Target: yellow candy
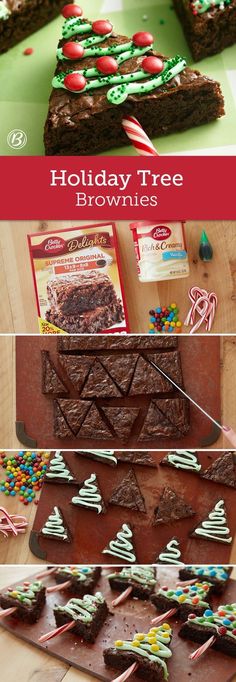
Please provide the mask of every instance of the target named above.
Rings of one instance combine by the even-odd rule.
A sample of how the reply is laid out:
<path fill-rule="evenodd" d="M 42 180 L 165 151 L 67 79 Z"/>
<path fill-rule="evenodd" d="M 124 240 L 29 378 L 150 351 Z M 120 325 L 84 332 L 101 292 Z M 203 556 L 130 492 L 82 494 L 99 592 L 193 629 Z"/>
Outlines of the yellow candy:
<path fill-rule="evenodd" d="M 121 640 L 117 640 L 116 642 L 115 640 L 115 645 L 116 647 L 120 647 L 123 646 L 123 641 Z"/>
<path fill-rule="evenodd" d="M 163 632 L 162 636 L 165 638 L 169 638 L 169 633 L 167 632 Z"/>
<path fill-rule="evenodd" d="M 176 323 L 176 327 L 181 327 L 182 325 L 181 321 L 177 321 Z"/>
<path fill-rule="evenodd" d="M 148 637 L 148 643 L 151 644 L 156 644 L 156 638 L 154 637 Z"/>
<path fill-rule="evenodd" d="M 159 648 L 158 644 L 153 644 L 151 647 L 151 651 L 154 652 L 160 651 L 159 650 L 160 646 Z"/>
<path fill-rule="evenodd" d="M 141 646 L 140 645 L 140 642 L 138 640 L 134 640 L 132 643 L 132 646 L 137 647 Z"/>
<path fill-rule="evenodd" d="M 12 591 L 11 596 L 13 597 L 17 597 L 18 595 L 17 591 Z"/>
<path fill-rule="evenodd" d="M 152 323 L 149 324 L 149 329 L 152 329 L 150 330 L 154 329 L 154 324 Z"/>
<path fill-rule="evenodd" d="M 170 324 L 170 327 L 171 325 L 174 329 L 175 325 L 175 322 L 172 321 Z"/>
<path fill-rule="evenodd" d="M 145 639 L 145 635 L 142 633 L 137 633 L 136 636 L 136 640 L 141 641 Z"/>
<path fill-rule="evenodd" d="M 175 309 L 177 306 L 177 304 L 175 303 L 173 303 L 169 306 L 173 309 Z"/>
<path fill-rule="evenodd" d="M 181 595 L 178 597 L 178 601 L 181 603 L 182 603 L 186 600 L 186 596 L 185 595 Z"/>
<path fill-rule="evenodd" d="M 152 633 L 157 633 L 159 629 L 158 627 L 154 627 L 152 628 L 151 628 L 148 634 L 148 636 L 154 634 Z"/>
<path fill-rule="evenodd" d="M 171 628 L 169 624 L 168 623 L 164 623 L 162 626 L 163 629 L 166 630 L 170 630 Z"/>

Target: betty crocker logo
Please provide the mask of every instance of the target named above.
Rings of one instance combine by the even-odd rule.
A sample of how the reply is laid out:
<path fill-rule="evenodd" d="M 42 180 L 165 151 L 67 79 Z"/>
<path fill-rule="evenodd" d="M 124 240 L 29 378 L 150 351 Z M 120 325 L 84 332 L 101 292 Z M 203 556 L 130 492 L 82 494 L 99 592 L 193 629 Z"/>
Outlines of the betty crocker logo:
<path fill-rule="evenodd" d="M 158 240 L 161 241 L 165 239 L 168 239 L 171 235 L 171 230 L 168 226 L 162 225 L 158 225 L 153 228 L 149 234 L 154 240 Z"/>
<path fill-rule="evenodd" d="M 60 237 L 57 236 L 53 237 L 49 237 L 43 241 L 40 245 L 33 247 L 34 255 L 36 257 L 44 257 L 45 255 L 56 256 L 62 254 L 66 252 L 66 241 Z"/>

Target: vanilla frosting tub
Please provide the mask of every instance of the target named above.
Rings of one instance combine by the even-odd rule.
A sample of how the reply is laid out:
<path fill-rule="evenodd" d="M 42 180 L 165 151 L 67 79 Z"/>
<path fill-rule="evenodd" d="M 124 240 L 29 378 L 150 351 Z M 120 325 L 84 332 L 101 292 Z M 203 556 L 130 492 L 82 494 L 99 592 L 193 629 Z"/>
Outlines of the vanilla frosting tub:
<path fill-rule="evenodd" d="M 150 222 L 137 222 L 129 224 L 132 232 L 134 241 L 139 281 L 146 282 L 168 280 L 186 277 L 189 275 L 189 266 L 184 227 L 183 221 L 163 221 L 158 223 Z"/>

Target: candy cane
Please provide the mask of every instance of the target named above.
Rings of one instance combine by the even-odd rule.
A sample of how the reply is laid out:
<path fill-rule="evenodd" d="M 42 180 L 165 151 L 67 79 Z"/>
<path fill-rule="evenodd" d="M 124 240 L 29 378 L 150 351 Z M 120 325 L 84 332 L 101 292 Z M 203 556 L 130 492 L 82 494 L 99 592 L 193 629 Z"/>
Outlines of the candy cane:
<path fill-rule="evenodd" d="M 56 566 L 57 567 L 52 567 L 49 569 L 47 569 L 36 575 L 36 578 L 37 580 L 47 576 L 50 575 L 51 575 L 57 571 L 58 567 Z"/>
<path fill-rule="evenodd" d="M 38 641 L 42 643 L 49 640 L 50 639 L 60 635 L 74 627 L 75 623 L 74 621 L 70 621 L 70 622 L 55 629 L 47 633 L 39 638 Z"/>
<path fill-rule="evenodd" d="M 213 635 L 211 638 L 191 654 L 190 654 L 189 658 L 192 660 L 196 660 L 209 648 L 213 645 L 217 638 Z"/>
<path fill-rule="evenodd" d="M 63 589 L 67 589 L 71 584 L 71 580 L 68 580 L 64 582 L 56 585 L 57 586 L 52 586 L 47 588 L 47 593 L 53 593 L 58 591 L 62 591 Z"/>
<path fill-rule="evenodd" d="M 190 309 L 186 317 L 184 324 L 187 326 L 191 326 L 192 328 L 189 333 L 191 334 L 195 333 L 204 322 L 205 322 L 206 331 L 211 331 L 212 326 L 214 319 L 218 302 L 217 295 L 213 292 L 208 293 L 205 289 L 201 289 L 195 285 L 189 290 L 188 295 L 192 304 Z M 197 321 L 196 319 L 196 314 L 200 315 Z"/>
<path fill-rule="evenodd" d="M 128 115 L 122 119 L 122 126 L 126 134 L 129 138 L 139 155 L 150 156 L 159 156 L 154 146 L 145 132 L 138 120 L 134 116 Z"/>
<path fill-rule="evenodd" d="M 125 682 L 132 674 L 132 673 L 136 671 L 138 667 L 138 663 L 134 663 L 123 673 L 118 677 L 112 680 L 112 682 Z"/>
<path fill-rule="evenodd" d="M 117 598 L 112 601 L 112 606 L 115 607 L 120 604 L 124 602 L 132 592 L 133 591 L 133 587 L 131 586 L 129 586 L 126 590 L 121 593 Z"/>
<path fill-rule="evenodd" d="M 156 617 L 150 621 L 152 625 L 156 625 L 160 624 L 168 618 L 175 614 L 177 612 L 177 608 L 172 608 L 174 609 L 171 609 L 157 617 Z"/>
<path fill-rule="evenodd" d="M 13 614 L 17 609 L 17 607 L 11 607 L 9 608 L 4 610 L 0 612 L 0 618 L 1 620 L 7 616 Z"/>
<path fill-rule="evenodd" d="M 26 517 L 18 515 L 11 515 L 2 507 L 0 507 L 0 512 L 2 512 L 4 516 L 0 518 L 0 532 L 2 532 L 5 537 L 8 537 L 8 533 L 11 532 L 16 536 L 20 533 L 24 533 L 25 529 L 28 525 L 28 521 L 27 521 Z M 6 523 L 5 521 L 6 518 Z"/>

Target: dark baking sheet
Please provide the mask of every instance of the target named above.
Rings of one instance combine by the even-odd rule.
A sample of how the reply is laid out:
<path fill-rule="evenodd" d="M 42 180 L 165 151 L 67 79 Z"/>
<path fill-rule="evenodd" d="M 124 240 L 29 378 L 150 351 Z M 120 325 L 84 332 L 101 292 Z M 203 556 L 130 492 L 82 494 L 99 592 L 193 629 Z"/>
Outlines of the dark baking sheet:
<path fill-rule="evenodd" d="M 16 338 L 16 432 L 20 442 L 28 447 L 74 449 L 79 447 L 84 448 L 123 448 L 124 444 L 119 439 L 107 440 L 68 438 L 59 439 L 53 435 L 53 401 L 51 397 L 42 394 L 41 385 L 41 366 L 40 349 L 49 350 L 53 361 L 57 366 L 57 339 L 52 336 L 21 336 Z M 179 340 L 185 388 L 188 394 L 218 421 L 221 414 L 220 399 L 220 337 L 195 337 L 183 336 Z M 138 442 L 137 432 L 145 415 L 149 399 L 145 396 L 130 398 L 116 398 L 111 401 L 103 400 L 102 405 L 125 406 L 127 399 L 129 405 L 142 407 L 140 417 L 136 422 L 133 435 L 125 445 L 125 447 L 142 449 L 187 447 L 189 448 L 208 447 L 216 441 L 220 432 L 195 406 L 190 405 L 190 430 L 187 435 L 177 440 L 159 438 L 158 442 L 153 440 Z M 102 355 L 104 351 L 99 351 L 97 355 Z"/>
<path fill-rule="evenodd" d="M 147 632 L 150 626 L 151 618 L 158 614 L 152 603 L 131 599 L 114 609 L 110 603 L 117 593 L 111 591 L 106 576 L 107 570 L 101 578 L 96 589 L 100 589 L 107 600 L 111 613 L 107 619 L 93 645 L 85 643 L 69 632 L 44 644 L 38 643 L 38 638 L 55 627 L 55 622 L 52 610 L 55 603 L 65 604 L 67 600 L 66 593 L 48 594 L 47 599 L 47 604 L 39 621 L 32 626 L 7 617 L 1 621 L 0 627 L 4 628 L 21 639 L 58 658 L 64 662 L 105 682 L 109 682 L 119 675 L 119 672 L 106 667 L 103 661 L 103 650 L 117 639 L 126 639 L 133 638 L 134 632 Z M 211 650 L 194 662 L 189 660 L 190 653 L 196 649 L 198 644 L 178 638 L 179 624 L 173 617 L 169 621 L 173 629 L 173 637 L 171 645 L 172 655 L 168 663 L 169 682 L 201 682 L 206 678 L 211 682 L 229 682 L 234 679 L 235 667 L 235 660 L 217 651 Z M 230 579 L 224 594 L 213 598 L 212 604 L 214 608 L 223 603 L 236 602 L 236 582 Z M 171 587 L 175 585 L 178 575 L 176 568 L 158 568 L 158 582 L 159 586 L 166 584 Z M 44 578 L 44 583 L 49 586 L 55 584 L 53 577 Z M 135 674 L 129 679 L 133 682 L 138 682 L 139 678 Z M 36 574 L 29 576 L 28 581 Z"/>
<path fill-rule="evenodd" d="M 192 530 L 211 510 L 219 499 L 224 498 L 228 515 L 228 523 L 233 537 L 236 529 L 235 503 L 236 491 L 232 488 L 203 479 L 198 474 L 166 466 L 159 466 L 155 469 L 148 467 L 133 466 L 140 488 L 145 500 L 147 514 L 130 510 L 124 507 L 112 505 L 107 506 L 107 513 L 99 515 L 93 511 L 70 504 L 71 498 L 78 492 L 78 486 L 45 483 L 42 490 L 30 539 L 30 547 L 34 554 L 41 559 L 54 563 L 63 563 L 66 555 L 68 563 L 96 563 L 101 564 L 123 562 L 112 556 L 102 554 L 102 550 L 116 534 L 123 522 L 129 522 L 132 526 L 136 551 L 137 563 L 154 563 L 161 550 L 173 536 L 177 536 L 180 542 L 182 553 L 182 560 L 188 563 L 226 563 L 230 561 L 232 545 L 189 537 L 188 535 Z M 121 463 L 115 468 L 67 451 L 64 455 L 77 479 L 81 482 L 95 472 L 106 504 L 109 501 L 112 491 L 129 470 L 130 464 Z M 172 523 L 152 526 L 154 510 L 158 503 L 161 491 L 167 484 L 179 494 L 185 497 L 196 512 L 195 516 Z M 54 505 L 59 505 L 72 536 L 72 542 L 65 545 L 64 541 L 51 540 L 38 535 Z M 198 453 L 204 471 L 220 453 L 213 451 Z M 163 459 L 165 452 L 151 453 L 158 464 Z"/>

